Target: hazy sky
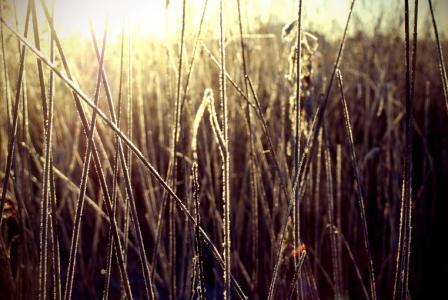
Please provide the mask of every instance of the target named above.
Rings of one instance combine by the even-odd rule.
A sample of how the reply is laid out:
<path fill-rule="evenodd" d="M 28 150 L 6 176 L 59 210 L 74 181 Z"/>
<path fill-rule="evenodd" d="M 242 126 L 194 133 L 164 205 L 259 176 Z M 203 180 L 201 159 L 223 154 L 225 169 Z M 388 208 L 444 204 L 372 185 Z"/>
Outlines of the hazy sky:
<path fill-rule="evenodd" d="M 347 17 L 351 0 L 319 0 L 309 1 L 305 0 L 303 3 L 304 25 L 326 32 L 330 32 L 335 27 L 342 27 Z M 372 29 L 372 24 L 377 21 L 382 14 L 385 20 L 384 24 L 391 20 L 395 20 L 403 15 L 404 0 L 356 0 L 354 10 L 367 31 Z M 262 0 L 267 4 L 264 16 L 265 19 L 292 19 L 297 17 L 296 0 Z M 448 33 L 448 0 L 432 0 L 438 26 L 440 32 Z M 429 14 L 428 0 L 419 0 L 419 25 L 422 25 Z M 413 6 L 413 1 L 410 0 L 408 5 Z"/>
<path fill-rule="evenodd" d="M 179 22 L 181 10 L 181 0 L 55 0 L 56 6 L 55 10 L 57 27 L 61 35 L 79 34 L 84 35 L 88 34 L 88 25 L 87 16 L 91 18 L 97 28 L 104 24 L 105 14 L 110 16 L 109 29 L 114 33 L 120 33 L 123 15 L 128 15 L 135 27 L 138 27 L 143 34 L 159 37 L 166 35 L 167 29 L 172 35 L 179 31 Z M 335 29 L 339 30 L 346 19 L 351 0 L 303 0 L 303 18 L 305 27 L 327 33 Z M 272 22 L 286 23 L 295 18 L 297 13 L 297 0 L 240 0 L 245 19 L 254 20 L 265 23 Z M 355 7 L 355 13 L 359 16 L 358 20 L 362 22 L 364 28 L 369 32 L 372 28 L 371 24 L 381 15 L 385 15 L 385 20 L 395 20 L 402 15 L 403 0 L 357 0 Z M 433 0 L 436 16 L 440 31 L 447 35 L 448 32 L 448 0 Z M 192 29 L 198 23 L 203 5 L 205 0 L 187 0 L 187 21 Z M 208 24 L 212 24 L 217 21 L 218 0 L 209 0 L 207 12 Z M 236 0 L 225 0 L 228 22 L 232 23 L 236 21 Z M 424 22 L 429 11 L 427 0 L 420 0 L 419 10 L 420 25 Z M 23 21 L 27 0 L 8 0 L 15 2 L 19 16 Z M 165 15 L 165 5 L 169 1 L 169 10 Z M 167 27 L 163 26 L 167 20 Z M 52 0 L 46 0 L 48 4 Z"/>

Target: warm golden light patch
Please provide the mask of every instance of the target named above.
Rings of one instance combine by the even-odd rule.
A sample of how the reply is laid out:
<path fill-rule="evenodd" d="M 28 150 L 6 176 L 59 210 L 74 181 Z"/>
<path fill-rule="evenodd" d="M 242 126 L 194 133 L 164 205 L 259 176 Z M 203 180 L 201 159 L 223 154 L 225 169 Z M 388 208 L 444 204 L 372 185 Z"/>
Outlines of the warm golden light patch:
<path fill-rule="evenodd" d="M 164 1 L 144 0 L 129 0 L 125 1 L 119 0 L 82 0 L 74 1 L 60 0 L 56 2 L 55 13 L 56 26 L 60 31 L 61 35 L 79 34 L 83 36 L 89 36 L 89 27 L 88 20 L 91 19 L 96 30 L 100 30 L 104 26 L 106 17 L 109 17 L 109 32 L 111 36 L 119 35 L 122 29 L 123 22 L 129 22 L 133 32 L 139 32 L 144 35 L 148 35 L 156 37 L 161 37 L 164 33 L 164 21 L 165 17 L 164 12 Z"/>

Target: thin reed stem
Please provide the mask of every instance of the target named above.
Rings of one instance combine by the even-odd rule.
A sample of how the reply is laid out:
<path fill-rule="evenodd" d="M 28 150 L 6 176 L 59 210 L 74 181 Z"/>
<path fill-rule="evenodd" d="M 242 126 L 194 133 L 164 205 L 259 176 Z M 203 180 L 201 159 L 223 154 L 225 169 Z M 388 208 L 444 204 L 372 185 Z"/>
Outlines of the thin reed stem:
<path fill-rule="evenodd" d="M 126 193 L 131 210 L 131 214 L 137 235 L 137 240 L 139 248 L 139 254 L 144 278 L 146 295 L 148 299 L 153 299 L 154 297 L 153 285 L 151 281 L 150 268 L 148 263 L 139 221 L 135 199 L 133 195 L 131 182 L 129 169 L 126 160 L 122 146 L 121 140 L 117 139 L 117 148 L 120 156 L 119 161 L 121 165 L 125 180 Z M 113 122 L 119 126 L 113 102 L 109 84 L 107 78 L 104 68 L 102 65 L 101 74 L 106 93 L 106 96 L 111 114 Z M 101 63 L 102 56 L 99 51 L 96 37 L 93 28 L 91 28 L 91 33 L 94 46 L 98 61 Z M 125 228 L 125 234 L 129 231 Z"/>
<path fill-rule="evenodd" d="M 335 227 L 334 218 L 334 194 L 333 177 L 332 164 L 330 152 L 330 145 L 328 128 L 326 119 L 324 119 L 323 129 L 324 137 L 324 156 L 326 175 L 326 183 L 328 202 L 327 210 L 328 220 L 331 228 Z M 334 295 L 334 299 L 341 299 L 342 297 L 341 293 L 342 287 L 341 273 L 338 267 L 337 261 L 338 257 L 336 237 L 336 233 L 331 229 L 330 236 L 330 246 L 332 269 L 335 294 Z"/>
<path fill-rule="evenodd" d="M 121 36 L 120 61 L 120 74 L 118 96 L 118 101 L 117 105 L 118 109 L 117 118 L 116 120 L 117 128 L 120 128 L 121 121 L 122 103 L 123 82 L 124 72 L 123 73 L 124 65 L 124 47 L 125 27 L 125 23 L 123 19 L 122 31 Z M 116 213 L 118 193 L 117 191 L 118 187 L 119 168 L 118 165 L 120 161 L 120 156 L 125 156 L 119 153 L 123 152 L 122 146 L 120 151 L 120 139 L 116 137 L 116 144 L 114 160 L 113 181 L 112 199 L 113 201 L 113 214 L 115 219 Z M 108 295 L 110 283 L 112 265 L 113 253 L 113 240 L 112 231 L 109 227 L 108 245 L 107 249 L 106 275 L 106 279 L 104 285 L 103 291 L 103 295 L 102 300 L 108 300 Z M 107 81 L 103 75 L 103 81 L 105 85 Z M 98 60 L 98 47 L 95 47 Z M 106 89 L 106 92 L 110 89 Z"/>
<path fill-rule="evenodd" d="M 67 279 L 64 292 L 64 300 L 68 300 L 72 298 L 72 293 L 75 269 L 76 265 L 77 250 L 79 241 L 80 229 L 82 222 L 82 218 L 89 171 L 91 158 L 93 139 L 95 129 L 97 113 L 94 111 L 92 115 L 89 128 L 87 146 L 82 173 L 80 187 L 80 192 L 76 206 L 75 218 L 71 241 L 69 263 L 67 273 Z M 106 22 L 103 39 L 103 44 L 101 56 L 95 90 L 94 101 L 95 105 L 98 105 L 99 95 L 100 91 L 101 77 L 104 60 L 104 56 L 107 37 L 108 20 Z"/>
<path fill-rule="evenodd" d="M 357 202 L 361 219 L 363 234 L 363 243 L 368 261 L 370 292 L 370 296 L 372 300 L 376 299 L 375 277 L 372 257 L 370 248 L 367 219 L 366 214 L 364 197 L 362 187 L 362 182 L 360 178 L 358 163 L 356 155 L 351 124 L 347 103 L 345 96 L 342 76 L 339 68 L 336 72 L 340 91 L 341 99 L 346 135 L 350 149 L 351 160 L 353 172 L 355 178 L 356 184 Z"/>
<path fill-rule="evenodd" d="M 220 41 L 219 45 L 220 49 L 220 94 L 222 109 L 223 109 L 222 113 L 223 123 L 222 127 L 223 131 L 224 146 L 223 167 L 223 188 L 222 192 L 223 202 L 223 209 L 224 253 L 223 251 L 224 259 L 224 272 L 223 281 L 224 279 L 223 296 L 224 300 L 231 299 L 230 291 L 231 283 L 230 277 L 231 271 L 231 220 L 230 213 L 231 215 L 230 192 L 230 159 L 229 148 L 228 107 L 226 91 L 225 68 L 225 48 L 224 44 L 225 34 L 223 10 L 223 0 L 220 0 L 219 5 L 219 13 Z"/>
<path fill-rule="evenodd" d="M 411 222 L 412 212 L 412 139 L 412 115 L 414 92 L 415 74 L 414 74 L 416 54 L 417 30 L 418 0 L 415 0 L 414 33 L 414 40 L 412 58 L 411 57 L 409 18 L 409 0 L 404 0 L 405 29 L 405 58 L 406 76 L 405 109 L 405 145 L 403 163 L 403 175 L 401 201 L 398 248 L 396 260 L 396 269 L 394 281 L 393 299 L 403 299 L 407 297 L 408 289 L 409 264 L 411 241 L 412 226 Z"/>
<path fill-rule="evenodd" d="M 24 77 L 25 59 L 25 52 L 26 48 L 25 45 L 22 45 L 20 53 L 20 60 L 16 91 L 14 103 L 14 108 L 12 116 L 12 126 L 10 129 L 9 136 L 8 153 L 7 158 L 2 187 L 2 191 L 0 207 L 0 228 L 2 228 L 3 216 L 4 206 L 5 208 L 6 194 L 8 187 L 10 173 L 12 169 L 14 154 L 16 139 L 18 123 L 18 116 L 22 85 L 23 75 Z M 29 22 L 31 11 L 31 2 L 28 2 L 25 25 L 24 37 L 26 38 L 28 32 Z M 1 17 L 3 21 L 3 16 L 1 16 Z M 0 243 L 2 242 L 0 239 Z"/>

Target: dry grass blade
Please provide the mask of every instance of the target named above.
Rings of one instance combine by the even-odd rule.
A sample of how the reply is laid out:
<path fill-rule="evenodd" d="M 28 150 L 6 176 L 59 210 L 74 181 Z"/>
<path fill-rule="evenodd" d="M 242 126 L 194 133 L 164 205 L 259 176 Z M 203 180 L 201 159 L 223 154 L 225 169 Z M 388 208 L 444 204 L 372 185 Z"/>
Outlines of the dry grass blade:
<path fill-rule="evenodd" d="M 304 250 L 299 256 L 299 258 L 295 267 L 295 271 L 293 277 L 289 290 L 290 290 L 289 294 L 288 299 L 292 299 L 297 285 L 297 281 L 300 276 L 300 274 L 302 267 L 307 255 L 306 251 Z"/>
<path fill-rule="evenodd" d="M 45 123 L 47 124 L 46 137 L 46 147 L 49 149 L 45 149 L 46 154 L 45 161 L 44 173 L 46 173 L 46 168 L 49 167 L 48 178 L 44 178 L 44 185 L 49 183 L 50 193 L 50 206 L 51 212 L 50 216 L 51 220 L 51 234 L 52 256 L 53 278 L 53 295 L 55 300 L 60 300 L 62 296 L 61 294 L 60 253 L 58 234 L 58 225 L 56 213 L 57 213 L 56 195 L 54 181 L 52 144 L 52 140 L 54 105 L 54 74 L 50 70 L 49 81 L 49 87 L 46 119 Z M 54 63 L 54 34 L 51 32 L 50 41 L 50 61 Z M 53 0 L 52 12 L 52 16 L 54 16 L 54 2 Z"/>
<path fill-rule="evenodd" d="M 403 175 L 401 201 L 398 248 L 396 260 L 396 269 L 394 283 L 393 299 L 403 299 L 407 297 L 408 289 L 409 263 L 412 227 L 411 223 L 412 211 L 412 151 L 412 124 L 413 94 L 414 74 L 416 55 L 416 50 L 418 1 L 415 0 L 414 35 L 413 56 L 411 59 L 409 17 L 409 0 L 404 0 L 405 30 L 405 61 L 406 71 L 405 126 L 405 145 L 403 163 Z"/>
<path fill-rule="evenodd" d="M 242 17 L 241 8 L 241 1 L 237 0 L 238 20 L 239 33 L 242 63 L 244 78 L 244 89 L 247 99 L 245 107 L 245 117 L 248 129 L 249 145 L 249 190 L 252 208 L 251 220 L 252 238 L 252 253 L 254 267 L 251 275 L 252 293 L 258 290 L 258 277 L 259 269 L 258 250 L 259 240 L 258 217 L 259 217 L 258 212 L 257 186 L 255 158 L 255 147 L 254 142 L 255 136 L 253 130 L 252 118 L 251 113 L 250 104 L 248 100 L 249 96 L 248 79 L 248 65 L 246 57 L 246 50 L 244 38 Z"/>
<path fill-rule="evenodd" d="M 176 193 L 177 189 L 177 169 L 178 165 L 177 163 L 178 159 L 176 154 L 178 149 L 178 142 L 180 135 L 180 128 L 182 93 L 182 79 L 184 48 L 185 21 L 186 19 L 186 1 L 182 0 L 182 16 L 180 37 L 179 56 L 177 74 L 177 83 L 175 103 L 175 108 L 173 132 L 172 148 L 170 160 L 171 172 L 171 180 L 174 192 Z M 176 250 L 176 223 L 175 219 L 176 215 L 176 209 L 173 201 L 168 201 L 169 217 L 168 229 L 169 243 L 170 273 L 171 277 L 169 291 L 171 300 L 176 298 L 176 259 L 177 255 Z"/>
<path fill-rule="evenodd" d="M 363 235 L 363 239 L 364 249 L 366 253 L 368 262 L 369 277 L 370 289 L 370 296 L 372 300 L 376 299 L 376 295 L 375 276 L 369 242 L 369 236 L 368 232 L 367 219 L 365 209 L 365 203 L 359 171 L 358 163 L 356 155 L 351 125 L 350 117 L 346 100 L 343 89 L 344 89 L 342 76 L 339 69 L 337 71 L 337 77 L 341 96 L 341 100 L 343 112 L 346 135 L 350 149 L 351 160 L 353 172 L 355 178 L 356 184 L 357 202 L 359 210 L 362 225 Z"/>
<path fill-rule="evenodd" d="M 42 104 L 44 116 L 44 125 L 45 139 L 44 143 L 45 151 L 45 160 L 43 182 L 43 194 L 40 205 L 41 224 L 40 225 L 40 247 L 39 270 L 39 298 L 44 300 L 47 296 L 47 292 L 48 262 L 48 243 L 49 225 L 48 218 L 50 213 L 49 202 L 50 183 L 51 139 L 51 126 L 50 113 L 48 106 L 50 104 L 47 99 L 46 94 L 45 81 L 43 71 L 42 62 L 37 59 L 38 74 L 40 86 L 40 91 L 42 100 Z M 34 39 L 36 47 L 39 51 L 41 49 L 39 31 L 35 1 L 31 0 L 33 29 L 34 33 Z"/>
<path fill-rule="evenodd" d="M 195 161 L 192 167 L 193 189 L 193 194 L 196 220 L 195 231 L 195 249 L 196 267 L 198 275 L 197 275 L 199 283 L 196 289 L 197 289 L 198 299 L 200 300 L 205 299 L 206 292 L 205 287 L 205 283 L 203 265 L 202 245 L 202 241 L 200 238 L 200 222 L 199 190 L 198 167 L 197 163 Z"/>
<path fill-rule="evenodd" d="M 365 299 L 370 299 L 370 298 L 369 294 L 365 285 L 360 271 L 354 255 L 346 239 L 342 233 L 337 228 L 333 228 L 332 231 L 337 232 L 340 242 L 341 240 L 354 267 L 357 279 L 359 280 L 359 283 L 362 288 Z"/>
<path fill-rule="evenodd" d="M 116 214 L 117 200 L 117 195 L 119 170 L 118 163 L 119 165 L 120 156 L 124 156 L 124 152 L 122 155 L 120 152 L 123 152 L 120 139 L 116 137 L 116 144 L 114 160 L 113 181 L 113 189 L 112 193 L 113 207 L 113 211 L 114 219 Z M 120 128 L 122 99 L 123 79 L 124 53 L 125 23 L 123 19 L 122 31 L 121 35 L 120 64 L 120 77 L 119 81 L 118 102 L 117 104 L 118 108 L 117 118 L 115 121 L 117 125 L 117 128 Z M 108 298 L 111 274 L 113 253 L 113 240 L 112 231 L 110 228 L 108 239 L 106 270 L 106 279 L 104 284 L 103 293 L 103 300 L 107 300 Z M 108 84 L 105 77 L 105 73 L 103 73 L 103 82 L 106 88 Z M 97 55 L 97 59 L 99 58 L 98 47 L 95 47 Z M 112 116 L 114 116 L 113 103 L 112 105 Z M 106 89 L 106 94 L 110 92 L 110 89 Z M 108 100 L 110 106 L 110 101 Z"/>
<path fill-rule="evenodd" d="M 185 84 L 183 90 L 183 95 L 181 105 L 181 112 L 182 114 L 184 104 L 186 99 L 192 73 L 193 73 L 193 69 L 195 61 L 201 35 L 207 6 L 209 0 L 205 0 L 202 11 L 197 34 L 195 38 L 194 45 L 190 61 L 188 72 L 186 77 Z"/>
<path fill-rule="evenodd" d="M 128 278 L 126 272 L 117 226 L 116 222 L 113 216 L 112 202 L 110 197 L 99 157 L 95 143 L 92 143 L 92 152 L 96 171 L 100 180 L 100 185 L 105 197 L 105 201 L 107 214 L 110 218 L 110 222 L 112 229 L 114 240 L 116 241 L 114 245 L 116 254 L 117 256 L 121 279 L 124 284 L 127 297 L 130 298 L 131 292 Z M 51 62 L 41 58 L 45 57 L 36 49 L 25 42 L 24 44 L 28 46 L 35 54 L 39 53 L 41 55 L 37 55 L 45 64 L 53 66 L 52 71 L 60 77 L 72 81 L 71 73 L 60 42 L 55 30 L 53 20 L 45 3 L 43 0 L 41 1 L 45 16 L 49 24 L 65 70 L 67 74 L 67 77 L 61 77 L 62 73 L 56 70 Z M 78 94 L 73 91 L 73 96 L 75 101 L 76 107 L 86 134 L 90 132 L 88 121 L 84 112 L 84 108 L 81 104 Z M 17 36 L 21 36 L 14 31 L 11 31 Z M 10 30 L 14 30 L 9 26 L 7 25 Z M 5 23 L 5 22 L 2 18 L 2 22 Z M 22 40 L 22 42 L 26 40 Z"/>
<path fill-rule="evenodd" d="M 312 151 L 315 139 L 317 135 L 323 119 L 323 115 L 330 96 L 336 71 L 340 64 L 345 43 L 348 27 L 356 0 L 352 0 L 349 11 L 343 34 L 331 77 L 326 91 L 326 95 L 322 103 L 319 103 L 312 122 L 310 135 L 306 143 L 298 168 L 298 173 L 301 177 L 296 177 L 293 184 L 293 196 L 298 191 L 300 198 L 304 192 L 305 180 L 304 180 L 312 158 Z M 277 257 L 269 290 L 269 294 L 268 298 L 270 299 L 274 296 L 276 279 L 278 272 L 278 267 L 280 255 L 280 251 L 283 245 L 287 226 L 287 219 L 291 212 L 294 203 L 293 202 L 295 198 L 291 198 L 286 209 L 286 213 L 282 223 L 280 246 L 279 245 Z"/>
<path fill-rule="evenodd" d="M 444 60 L 441 41 L 440 40 L 439 33 L 437 25 L 434 14 L 433 3 L 432 5 L 432 0 L 428 0 L 433 27 L 438 52 L 439 64 L 440 75 L 442 82 L 443 91 L 445 99 L 445 103 L 448 114 L 448 77 Z"/>
<path fill-rule="evenodd" d="M 228 113 L 228 107 L 226 91 L 225 69 L 226 70 L 225 64 L 224 27 L 223 4 L 223 0 L 220 0 L 219 5 L 220 41 L 219 45 L 220 49 L 220 95 L 223 112 L 222 113 L 223 122 L 222 126 L 223 130 L 224 147 L 223 156 L 223 188 L 222 192 L 223 204 L 223 219 L 224 243 L 223 241 L 224 249 L 224 278 L 223 296 L 224 300 L 230 299 L 231 295 L 230 294 L 231 281 L 230 277 L 231 271 L 231 223 L 230 216 L 231 212 L 230 195 L 230 163 L 229 142 Z"/>
<path fill-rule="evenodd" d="M 68 300 L 72 298 L 72 293 L 76 261 L 76 256 L 78 245 L 80 232 L 80 228 L 82 224 L 82 218 L 89 171 L 92 151 L 93 138 L 95 129 L 97 113 L 94 111 L 92 115 L 89 128 L 87 146 L 82 173 L 80 187 L 80 194 L 76 206 L 75 220 L 71 242 L 69 262 L 67 273 L 67 279 L 64 294 L 64 299 Z M 108 21 L 106 20 L 101 57 L 99 64 L 98 75 L 95 89 L 94 102 L 97 106 L 99 98 L 102 72 L 104 60 L 104 56 L 107 37 L 107 33 Z"/>
<path fill-rule="evenodd" d="M 42 62 L 37 59 L 38 74 L 40 86 L 40 91 L 42 100 L 42 104 L 44 116 L 44 127 L 45 139 L 44 143 L 45 159 L 43 181 L 43 195 L 41 199 L 40 208 L 41 221 L 40 228 L 40 247 L 39 270 L 39 298 L 44 300 L 47 296 L 47 289 L 48 265 L 47 261 L 48 257 L 48 241 L 49 225 L 48 218 L 50 214 L 49 202 L 50 182 L 50 172 L 51 168 L 50 164 L 51 158 L 51 125 L 52 121 L 50 115 L 52 111 L 50 113 L 48 106 L 50 104 L 47 99 L 46 93 L 45 82 L 43 71 Z M 31 0 L 30 2 L 32 9 L 32 18 L 35 44 L 37 49 L 41 50 L 39 31 L 35 1 Z"/>
<path fill-rule="evenodd" d="M 300 176 L 299 171 L 299 166 L 301 147 L 301 107 L 301 72 L 302 64 L 301 66 L 302 44 L 302 0 L 298 0 L 298 5 L 297 28 L 296 49 L 295 57 L 296 65 L 296 91 L 295 114 L 295 130 L 294 134 L 295 138 L 295 149 L 293 158 L 293 164 L 295 172 L 293 176 L 293 182 Z M 293 231 L 295 247 L 296 246 L 300 245 L 300 200 L 298 197 L 298 193 L 295 194 L 296 198 L 293 205 L 293 224 L 294 232 Z M 297 267 L 298 261 L 297 256 L 295 259 L 295 264 Z"/>
<path fill-rule="evenodd" d="M 117 138 L 117 149 L 119 154 L 119 158 L 124 176 L 125 182 L 125 187 L 131 210 L 131 214 L 136 231 L 139 250 L 140 259 L 142 266 L 146 294 L 147 298 L 152 299 L 154 298 L 154 292 L 150 272 L 150 268 L 148 263 L 139 221 L 135 199 L 132 190 L 130 175 L 130 172 L 128 168 L 128 164 L 125 157 L 122 145 L 121 140 Z M 104 68 L 101 68 L 101 75 L 106 92 L 106 96 L 111 114 L 113 123 L 119 127 L 114 107 L 110 88 Z M 91 30 L 92 38 L 97 58 L 100 64 L 102 57 L 99 51 L 95 34 L 93 30 Z"/>
<path fill-rule="evenodd" d="M 328 129 L 327 122 L 324 118 L 323 130 L 324 136 L 324 156 L 326 175 L 326 183 L 328 203 L 327 209 L 328 221 L 332 229 L 335 225 L 334 218 L 334 194 L 333 181 L 332 162 L 330 152 L 330 147 L 329 134 Z M 332 269 L 335 294 L 334 295 L 334 299 L 342 299 L 342 276 L 341 272 L 338 267 L 337 260 L 340 254 L 337 249 L 336 233 L 332 230 L 330 233 L 330 246 Z"/>
<path fill-rule="evenodd" d="M 6 198 L 6 193 L 8 189 L 8 184 L 13 162 L 16 134 L 17 136 L 18 118 L 19 106 L 21 94 L 22 83 L 24 71 L 25 63 L 25 52 L 26 48 L 24 44 L 21 48 L 20 57 L 20 62 L 14 106 L 12 127 L 10 128 L 9 137 L 8 152 L 5 171 L 2 186 L 2 190 L 0 208 L 0 228 L 2 228 L 3 214 Z M 25 32 L 24 36 L 26 37 L 28 32 L 30 13 L 31 15 L 31 3 L 28 3 L 25 25 Z"/>
<path fill-rule="evenodd" d="M 0 24 L 0 37 L 2 56 L 3 81 L 3 87 L 5 94 L 5 101 L 7 118 L 8 130 L 11 130 L 12 123 L 11 100 L 10 84 L 9 80 L 8 67 L 6 55 L 5 44 L 6 44 L 5 39 L 4 33 L 3 24 Z M 0 6 L 0 16 L 3 17 L 4 13 L 3 2 Z"/>

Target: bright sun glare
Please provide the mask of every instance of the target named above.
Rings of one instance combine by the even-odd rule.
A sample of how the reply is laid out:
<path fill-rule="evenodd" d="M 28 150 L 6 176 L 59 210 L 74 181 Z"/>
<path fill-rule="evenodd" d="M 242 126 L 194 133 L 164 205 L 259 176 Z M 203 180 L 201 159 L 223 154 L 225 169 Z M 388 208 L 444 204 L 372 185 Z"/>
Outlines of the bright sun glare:
<path fill-rule="evenodd" d="M 165 21 L 165 3 L 161 0 L 98 0 L 94 1 L 90 0 L 79 0 L 75 1 L 61 0 L 56 0 L 55 15 L 56 28 L 60 30 L 62 35 L 66 35 L 79 34 L 84 36 L 89 34 L 89 19 L 91 20 L 96 30 L 103 28 L 106 18 L 109 17 L 109 22 L 108 29 L 111 36 L 117 35 L 121 32 L 123 22 L 126 18 L 133 31 L 138 32 L 143 35 L 148 35 L 156 37 L 161 37 L 166 32 Z"/>
<path fill-rule="evenodd" d="M 123 22 L 126 22 L 126 29 L 136 36 L 149 37 L 160 39 L 178 36 L 182 12 L 182 0 L 45 0 L 48 6 L 54 1 L 55 5 L 55 21 L 56 29 L 61 37 L 77 36 L 90 39 L 89 20 L 91 20 L 97 33 L 101 35 L 106 18 L 109 18 L 108 26 L 109 40 L 119 36 L 122 30 Z M 348 10 L 351 0 L 316 0 L 304 2 L 304 25 L 306 29 L 316 28 L 320 33 L 326 33 L 341 29 L 343 25 L 341 21 Z M 295 0 L 245 0 L 240 3 L 249 26 L 255 22 L 269 23 L 276 22 L 284 24 L 295 18 Z M 369 20 L 376 20 L 383 11 L 393 11 L 398 2 L 392 3 L 388 0 L 360 0 L 356 11 L 362 12 L 362 21 L 368 31 Z M 186 6 L 187 32 L 193 32 L 198 26 L 205 0 L 186 0 Z M 205 24 L 209 27 L 217 29 L 218 9 L 218 0 L 208 0 Z M 19 26 L 23 28 L 27 3 L 27 0 L 9 0 L 8 2 L 16 4 L 19 21 Z M 235 23 L 236 1 L 226 1 L 225 9 L 226 21 L 230 25 Z M 448 0 L 437 1 L 439 9 L 435 12 L 441 14 L 438 18 L 442 21 L 441 31 L 445 33 L 448 23 L 448 18 L 441 17 L 447 6 Z M 42 25 L 47 23 L 42 10 L 40 1 L 36 1 L 38 17 Z M 14 20 L 10 18 L 10 24 L 14 24 Z M 423 5 L 421 11 L 428 8 Z"/>
<path fill-rule="evenodd" d="M 175 25 L 178 21 L 179 13 L 181 10 L 180 1 L 157 0 L 54 0 L 55 26 L 58 32 L 61 37 L 67 37 L 75 35 L 83 37 L 90 37 L 89 28 L 89 20 L 91 20 L 96 31 L 101 31 L 108 16 L 108 30 L 110 37 L 119 36 L 122 30 L 123 22 L 129 26 L 133 33 L 143 36 L 149 36 L 158 38 L 175 33 Z M 15 1 L 17 9 L 19 20 L 23 19 L 26 11 L 27 1 Z M 36 0 L 39 20 L 44 24 L 46 20 L 39 1 Z M 192 8 L 203 4 L 203 0 L 190 0 L 188 5 Z M 53 0 L 46 0 L 46 2 L 49 7 Z"/>

